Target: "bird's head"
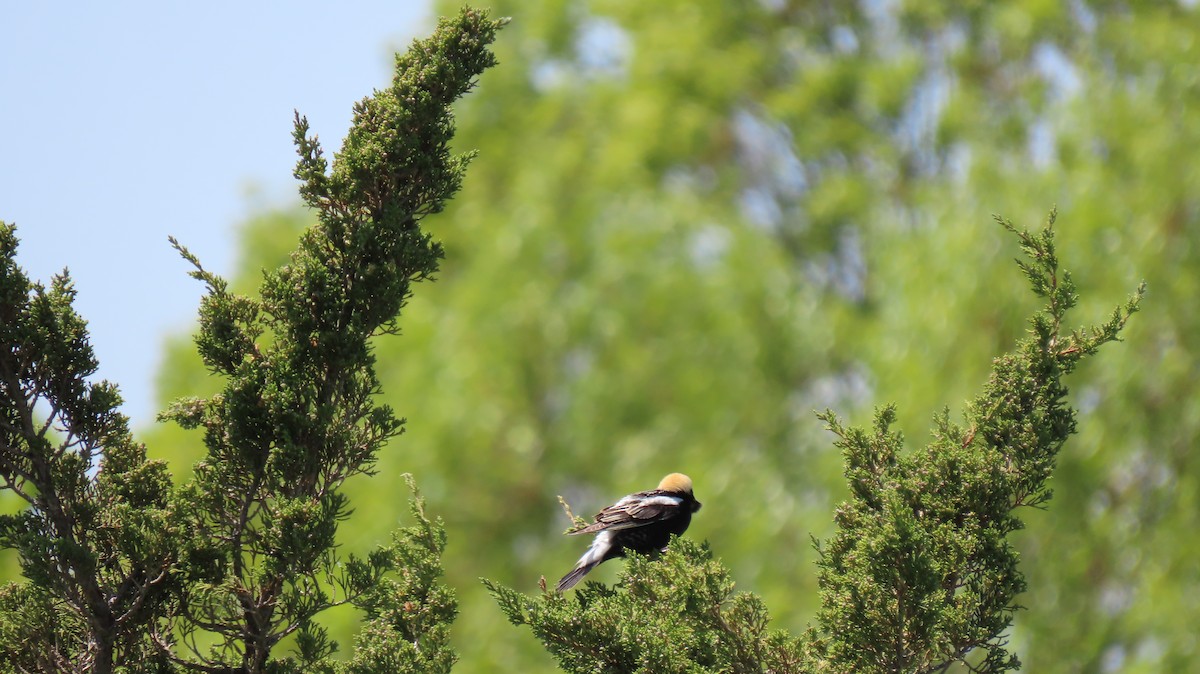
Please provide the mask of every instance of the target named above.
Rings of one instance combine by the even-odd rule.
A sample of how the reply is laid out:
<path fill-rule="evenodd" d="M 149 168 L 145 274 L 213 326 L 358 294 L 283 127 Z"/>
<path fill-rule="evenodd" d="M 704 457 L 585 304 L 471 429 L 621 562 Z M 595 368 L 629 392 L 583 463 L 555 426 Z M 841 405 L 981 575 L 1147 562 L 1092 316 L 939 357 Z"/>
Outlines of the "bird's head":
<path fill-rule="evenodd" d="M 692 481 L 687 475 L 680 473 L 671 473 L 664 477 L 660 482 L 657 488 L 658 490 L 688 495 L 687 496 L 693 501 L 692 512 L 698 511 L 702 504 L 694 498 Z"/>

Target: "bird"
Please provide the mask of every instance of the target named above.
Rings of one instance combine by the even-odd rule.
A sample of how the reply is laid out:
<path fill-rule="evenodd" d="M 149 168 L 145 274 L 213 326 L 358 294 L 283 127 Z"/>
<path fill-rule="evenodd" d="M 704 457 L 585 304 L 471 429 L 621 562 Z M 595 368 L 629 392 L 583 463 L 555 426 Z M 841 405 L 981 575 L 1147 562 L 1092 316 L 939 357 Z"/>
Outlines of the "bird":
<path fill-rule="evenodd" d="M 595 539 L 573 568 L 557 583 L 557 591 L 562 592 L 574 586 L 590 571 L 604 561 L 624 556 L 628 550 L 643 554 L 655 551 L 664 551 L 672 535 L 682 535 L 688 527 L 692 516 L 703 505 L 694 498 L 692 479 L 681 473 L 671 473 L 663 478 L 656 489 L 638 492 L 626 496 L 600 511 L 595 517 L 594 523 L 567 533 L 571 535 L 596 534 Z"/>

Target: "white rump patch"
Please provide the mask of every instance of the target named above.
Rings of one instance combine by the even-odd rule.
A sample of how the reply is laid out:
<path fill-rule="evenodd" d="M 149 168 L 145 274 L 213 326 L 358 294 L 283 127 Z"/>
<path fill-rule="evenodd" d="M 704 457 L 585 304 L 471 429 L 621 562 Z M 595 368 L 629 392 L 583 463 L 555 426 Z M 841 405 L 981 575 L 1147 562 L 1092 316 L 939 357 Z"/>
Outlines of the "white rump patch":
<path fill-rule="evenodd" d="M 599 563 L 607 552 L 611 549 L 613 533 L 611 530 L 603 530 L 597 534 L 592 544 L 580 559 L 576 566 L 581 566 L 587 564 Z"/>

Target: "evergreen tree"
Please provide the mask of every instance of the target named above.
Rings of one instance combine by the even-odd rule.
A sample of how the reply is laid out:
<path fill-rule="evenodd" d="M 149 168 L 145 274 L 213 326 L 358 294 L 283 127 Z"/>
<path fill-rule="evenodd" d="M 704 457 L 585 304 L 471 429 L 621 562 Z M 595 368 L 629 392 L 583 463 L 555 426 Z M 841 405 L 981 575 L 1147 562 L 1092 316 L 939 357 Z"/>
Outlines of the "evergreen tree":
<path fill-rule="evenodd" d="M 0 516 L 0 547 L 16 550 L 27 582 L 0 587 L 0 671 L 75 672 L 111 673 L 116 662 L 156 662 L 158 652 L 148 637 L 151 627 L 166 616 L 166 599 L 175 588 L 173 570 L 178 560 L 178 524 L 170 502 L 170 477 L 163 462 L 147 460 L 145 448 L 131 439 L 127 419 L 116 411 L 121 400 L 114 385 L 87 381 L 98 367 L 82 319 L 71 307 L 76 292 L 66 271 L 54 278 L 49 288 L 29 280 L 14 261 L 18 243 L 13 224 L 0 224 L 0 488 L 19 497 L 27 506 L 17 514 Z"/>
<path fill-rule="evenodd" d="M 0 227 L 1 351 L 0 485 L 22 497 L 30 507 L 0 521 L 0 543 L 18 550 L 26 582 L 7 586 L 0 597 L 0 667 L 5 671 L 333 672 L 335 644 L 315 618 L 334 605 L 354 604 L 367 619 L 353 656 L 337 668 L 355 672 L 448 672 L 455 658 L 448 647 L 448 626 L 457 611 L 453 594 L 439 580 L 445 535 L 413 494 L 414 525 L 395 534 L 391 544 L 362 557 L 336 554 L 338 525 L 351 514 L 343 485 L 352 476 L 372 473 L 379 451 L 402 431 L 404 421 L 377 400 L 380 389 L 371 345 L 379 336 L 397 332 L 397 317 L 416 283 L 432 277 L 443 250 L 419 224 L 459 189 L 470 154 L 451 154 L 452 103 L 472 88 L 478 75 L 496 62 L 488 47 L 502 23 L 467 8 L 397 58 L 392 85 L 355 105 L 353 126 L 330 168 L 305 119 L 297 114 L 294 137 L 300 157 L 295 174 L 317 222 L 306 230 L 288 264 L 266 274 L 258 297 L 237 293 L 173 240 L 208 291 L 201 305 L 197 349 L 207 369 L 225 380 L 219 394 L 177 400 L 163 418 L 203 429 L 207 456 L 196 465 L 192 480 L 173 495 L 167 470 L 131 439 L 114 385 L 86 382 L 96 369 L 84 322 L 71 308 L 74 291 L 65 272 L 48 289 L 30 282 L 15 264 L 16 239 L 13 226 Z M 292 653 L 281 657 L 276 647 L 292 637 Z"/>
<path fill-rule="evenodd" d="M 1028 260 L 1019 264 L 1045 307 L 1030 319 L 1032 335 L 996 361 L 983 393 L 969 405 L 963 425 L 951 421 L 948 410 L 934 420 L 933 441 L 921 450 L 905 452 L 893 405 L 878 409 L 872 429 L 846 428 L 830 410 L 821 414 L 843 454 L 850 499 L 836 510 L 837 532 L 818 547 L 821 607 L 817 626 L 798 639 L 768 628 L 766 604 L 750 593 L 735 594 L 730 572 L 716 560 L 708 547 L 677 539 L 659 564 L 635 555 L 613 589 L 591 581 L 572 596 L 546 589 L 544 579 L 541 597 L 530 599 L 511 589 L 484 581 L 512 623 L 529 626 L 567 672 L 853 672 L 863 674 L 944 672 L 959 664 L 968 671 L 996 673 L 1018 669 L 1021 663 L 1007 647 L 1017 596 L 1026 589 L 1010 534 L 1023 527 L 1018 511 L 1043 505 L 1052 495 L 1047 483 L 1064 442 L 1075 430 L 1075 412 L 1067 403 L 1063 377 L 1106 342 L 1115 340 L 1142 299 L 1143 287 L 1100 326 L 1068 332 L 1063 320 L 1078 300 L 1070 274 L 1059 269 L 1051 221 L 1040 232 L 1017 231 L 1007 220 L 1001 224 L 1017 233 Z"/>

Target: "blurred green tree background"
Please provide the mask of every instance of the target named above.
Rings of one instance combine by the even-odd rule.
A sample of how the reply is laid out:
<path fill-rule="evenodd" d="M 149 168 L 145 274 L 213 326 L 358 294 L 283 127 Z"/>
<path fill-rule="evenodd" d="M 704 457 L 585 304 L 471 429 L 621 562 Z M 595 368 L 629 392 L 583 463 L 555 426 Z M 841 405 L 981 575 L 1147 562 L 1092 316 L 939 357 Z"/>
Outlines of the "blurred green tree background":
<path fill-rule="evenodd" d="M 378 475 L 350 485 L 354 514 L 341 531 L 362 551 L 385 540 L 407 508 L 402 473 L 412 472 L 449 533 L 446 567 L 463 609 L 454 629 L 462 672 L 553 672 L 553 664 L 530 634 L 511 628 L 477 579 L 482 576 L 528 591 L 570 569 L 583 543 L 565 537 L 559 493 L 585 515 L 678 469 L 691 475 L 704 505 L 687 536 L 708 540 L 742 589 L 761 594 L 779 626 L 800 632 L 817 608 L 811 536 L 826 537 L 841 490 L 841 458 L 811 410 L 831 407 L 856 424 L 866 422 L 874 405 L 898 402 L 901 427 L 918 440 L 945 404 L 956 414 L 985 378 L 992 358 L 1021 336 L 1030 303 L 993 212 L 1032 228 L 1057 203 L 1059 244 L 1087 293 L 1077 315 L 1096 321 L 1142 277 L 1151 299 L 1126 340 L 1069 380 L 1081 420 L 1052 484 L 1057 496 L 1018 538 L 1030 586 L 1011 638 L 1028 672 L 1185 671 L 1197 657 L 1199 468 L 1191 453 L 1200 438 L 1200 313 L 1195 308 L 1200 272 L 1200 12 L 1194 2 L 866 0 L 862 2 L 671 0 L 498 0 L 492 15 L 514 17 L 496 47 L 501 64 L 458 109 L 458 147 L 480 149 L 460 195 L 428 223 L 448 251 L 439 279 L 412 298 L 399 336 L 380 341 L 378 370 L 388 403 L 409 420 L 406 433 L 381 456 Z M 251 287 L 284 258 L 311 214 L 288 209 L 256 215 L 244 225 L 237 285 Z M 214 390 L 188 336 L 173 339 L 160 376 L 160 401 Z M 154 456 L 168 458 L 178 480 L 203 452 L 199 434 L 163 424 L 140 434 Z M 611 582 L 616 569 L 600 567 L 595 578 Z"/>

